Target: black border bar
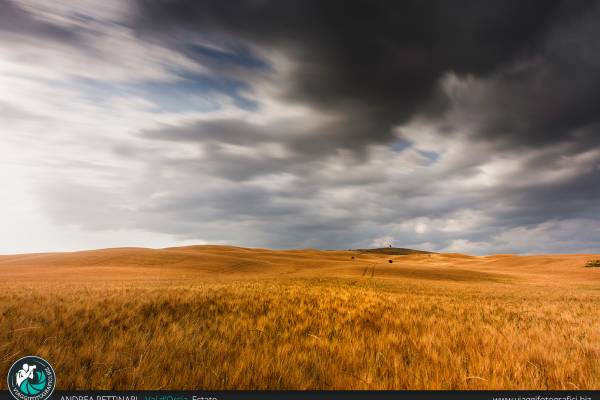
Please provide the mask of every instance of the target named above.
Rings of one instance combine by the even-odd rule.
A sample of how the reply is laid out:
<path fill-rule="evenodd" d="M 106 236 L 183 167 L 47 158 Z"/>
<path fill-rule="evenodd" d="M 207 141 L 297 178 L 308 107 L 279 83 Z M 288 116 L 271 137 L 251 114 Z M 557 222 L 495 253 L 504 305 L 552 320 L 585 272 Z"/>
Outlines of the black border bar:
<path fill-rule="evenodd" d="M 431 399 L 450 400 L 589 400 L 600 400 L 600 391 L 582 391 L 578 390 L 552 391 L 528 390 L 446 391 L 306 391 L 170 391 L 161 390 L 153 391 L 114 391 L 80 390 L 76 391 L 56 390 L 48 400 L 251 400 L 368 400 L 427 400 Z M 0 394 L 0 400 L 14 400 L 7 390 L 2 390 Z"/>

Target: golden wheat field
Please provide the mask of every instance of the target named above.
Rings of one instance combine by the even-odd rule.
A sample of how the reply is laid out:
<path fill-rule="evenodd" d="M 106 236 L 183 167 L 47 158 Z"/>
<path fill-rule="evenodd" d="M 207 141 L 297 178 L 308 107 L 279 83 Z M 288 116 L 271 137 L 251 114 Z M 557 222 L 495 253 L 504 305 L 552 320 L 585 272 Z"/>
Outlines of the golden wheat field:
<path fill-rule="evenodd" d="M 598 255 L 499 256 L 477 257 L 455 254 L 430 254 L 392 255 L 351 251 L 279 251 L 218 246 L 197 246 L 157 250 L 129 248 L 66 253 L 0 256 L 0 373 L 4 374 L 17 358 L 32 354 L 46 358 L 56 370 L 58 389 L 507 389 L 511 388 L 600 389 L 600 269 L 586 268 L 584 264 Z"/>

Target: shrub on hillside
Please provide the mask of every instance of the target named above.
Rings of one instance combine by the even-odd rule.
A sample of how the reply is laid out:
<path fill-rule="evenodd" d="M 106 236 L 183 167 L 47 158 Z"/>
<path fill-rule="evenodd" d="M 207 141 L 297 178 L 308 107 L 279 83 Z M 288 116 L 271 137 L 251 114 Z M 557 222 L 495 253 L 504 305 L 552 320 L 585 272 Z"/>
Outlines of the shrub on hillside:
<path fill-rule="evenodd" d="M 587 262 L 586 267 L 591 267 L 589 268 L 596 267 L 600 267 L 600 260 L 591 260 Z"/>

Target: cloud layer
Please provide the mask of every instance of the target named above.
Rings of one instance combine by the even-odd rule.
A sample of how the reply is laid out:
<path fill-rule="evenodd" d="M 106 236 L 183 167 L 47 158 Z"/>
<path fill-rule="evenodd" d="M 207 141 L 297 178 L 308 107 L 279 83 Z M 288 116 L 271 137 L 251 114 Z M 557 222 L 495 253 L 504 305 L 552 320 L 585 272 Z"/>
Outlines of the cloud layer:
<path fill-rule="evenodd" d="M 600 239 L 600 53 L 599 48 L 600 7 L 596 1 L 507 1 L 491 4 L 474 1 L 381 2 L 337 1 L 268 2 L 154 1 L 57 2 L 0 0 L 0 120 L 3 125 L 1 155 L 6 193 L 0 200 L 4 215 L 21 226 L 20 233 L 6 235 L 4 252 L 126 245 L 160 245 L 212 242 L 250 246 L 344 248 L 389 244 L 433 250 L 478 253 L 511 252 L 600 252 Z"/>

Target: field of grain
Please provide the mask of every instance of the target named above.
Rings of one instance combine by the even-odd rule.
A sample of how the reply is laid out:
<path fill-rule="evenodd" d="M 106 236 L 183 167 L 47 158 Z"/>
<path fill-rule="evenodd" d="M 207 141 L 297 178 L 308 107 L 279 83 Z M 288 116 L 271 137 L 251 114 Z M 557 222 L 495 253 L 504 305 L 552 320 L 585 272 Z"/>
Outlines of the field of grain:
<path fill-rule="evenodd" d="M 584 267 L 598 255 L 498 256 L 476 257 L 454 254 L 420 254 L 398 255 L 344 251 L 278 251 L 217 246 L 198 246 L 158 250 L 126 248 L 73 253 L 0 256 L 0 372 L 4 377 L 12 362 L 25 355 L 38 355 L 47 359 L 56 370 L 58 389 L 478 389 L 511 388 L 600 389 L 600 269 Z"/>

